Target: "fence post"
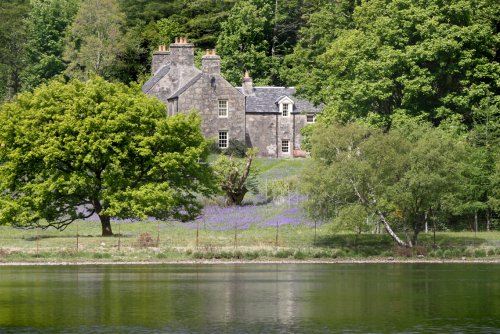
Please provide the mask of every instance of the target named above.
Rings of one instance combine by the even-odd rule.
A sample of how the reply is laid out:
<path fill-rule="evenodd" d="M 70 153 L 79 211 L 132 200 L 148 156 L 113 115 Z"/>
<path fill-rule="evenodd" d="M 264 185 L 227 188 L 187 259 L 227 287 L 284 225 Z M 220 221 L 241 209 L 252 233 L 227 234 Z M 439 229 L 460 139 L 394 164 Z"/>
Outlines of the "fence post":
<path fill-rule="evenodd" d="M 39 233 L 39 229 L 40 228 L 36 227 L 36 256 L 38 259 L 39 255 L 39 239 L 40 241 Z"/>
<path fill-rule="evenodd" d="M 76 223 L 77 230 L 76 233 L 76 251 L 78 254 L 79 250 L 79 225 L 77 221 Z"/>
<path fill-rule="evenodd" d="M 160 223 L 158 219 L 157 222 L 157 236 L 156 247 L 159 248 L 160 236 Z"/>
<path fill-rule="evenodd" d="M 118 250 L 120 253 L 121 249 L 121 224 L 118 223 L 118 238 L 119 236 L 118 245 Z"/>

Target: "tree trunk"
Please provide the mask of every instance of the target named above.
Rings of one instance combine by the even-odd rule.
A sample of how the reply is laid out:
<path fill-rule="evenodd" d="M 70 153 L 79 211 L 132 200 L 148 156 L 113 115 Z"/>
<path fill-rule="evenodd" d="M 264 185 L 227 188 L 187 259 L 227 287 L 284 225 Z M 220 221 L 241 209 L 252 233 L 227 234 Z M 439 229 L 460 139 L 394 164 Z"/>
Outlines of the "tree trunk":
<path fill-rule="evenodd" d="M 245 195 L 248 191 L 246 188 L 244 188 L 240 190 L 235 192 L 228 192 L 226 195 L 226 205 L 230 206 L 237 205 L 241 205 Z"/>
<path fill-rule="evenodd" d="M 477 232 L 478 232 L 478 214 L 477 210 L 475 210 L 474 215 L 474 231 Z"/>
<path fill-rule="evenodd" d="M 411 247 L 411 245 L 407 243 L 400 239 L 392 229 L 389 224 L 385 217 L 385 216 L 381 211 L 377 209 L 376 211 L 380 218 L 380 220 L 383 224 L 385 229 L 387 232 L 393 239 L 398 245 L 405 247 Z"/>
<path fill-rule="evenodd" d="M 111 236 L 113 235 L 110 222 L 110 217 L 106 215 L 99 215 L 102 227 L 102 236 Z"/>
<path fill-rule="evenodd" d="M 486 209 L 486 231 L 490 232 L 490 213 L 489 209 Z"/>
<path fill-rule="evenodd" d="M 426 212 L 424 216 L 425 228 L 425 232 L 427 235 L 428 231 L 428 216 Z"/>

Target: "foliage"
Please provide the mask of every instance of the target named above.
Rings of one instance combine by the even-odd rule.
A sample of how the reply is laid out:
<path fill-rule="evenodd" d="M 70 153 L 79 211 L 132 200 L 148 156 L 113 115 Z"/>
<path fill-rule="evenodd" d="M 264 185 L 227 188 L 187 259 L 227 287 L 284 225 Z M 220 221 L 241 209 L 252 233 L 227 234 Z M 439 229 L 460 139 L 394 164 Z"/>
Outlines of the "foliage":
<path fill-rule="evenodd" d="M 268 181 L 266 180 L 265 188 L 266 194 L 266 198 L 270 200 L 283 199 L 293 194 L 297 193 L 298 187 L 298 177 L 286 177 L 288 178 L 270 180 Z"/>
<path fill-rule="evenodd" d="M 250 190 L 256 186 L 253 183 L 254 177 L 254 173 L 251 174 L 251 166 L 256 154 L 256 149 L 248 149 L 246 155 L 246 159 L 242 159 L 231 156 L 221 155 L 219 157 L 215 162 L 213 168 L 218 180 L 219 186 L 226 196 L 226 205 L 241 205 L 245 195 Z"/>
<path fill-rule="evenodd" d="M 369 216 L 367 213 L 366 209 L 363 205 L 356 203 L 342 206 L 338 213 L 334 219 L 331 225 L 332 229 L 336 232 L 345 231 L 350 231 L 354 232 L 359 235 L 363 232 L 366 232 L 370 230 Z"/>
<path fill-rule="evenodd" d="M 245 144 L 236 139 L 230 139 L 229 142 L 227 149 L 223 150 L 222 153 L 226 155 L 235 157 L 239 158 L 243 158 L 246 156 L 247 152 L 247 148 Z"/>
<path fill-rule="evenodd" d="M 71 24 L 78 8 L 78 0 L 32 0 L 29 15 L 26 21 L 27 29 L 27 47 L 26 51 L 27 55 L 26 66 L 23 72 L 23 89 L 32 89 L 45 82 L 56 75 L 64 72 L 66 66 L 63 60 L 64 45 L 64 41 L 66 30 Z"/>
<path fill-rule="evenodd" d="M 93 74 L 96 74 L 109 79 L 112 75 L 113 66 L 116 66 L 119 55 L 123 53 L 123 46 L 124 44 L 122 28 L 125 22 L 125 16 L 120 10 L 117 0 L 82 0 L 80 7 L 68 34 L 66 43 L 65 58 L 69 62 L 67 70 L 68 75 L 72 77 L 87 79 Z"/>
<path fill-rule="evenodd" d="M 395 129 L 385 133 L 375 129 L 353 123 L 346 126 L 318 126 L 313 136 L 313 164 L 304 177 L 305 189 L 309 197 L 309 210 L 314 218 L 331 219 L 338 217 L 340 211 L 351 205 L 363 206 L 368 214 L 374 214 L 383 224 L 386 230 L 399 245 L 410 247 L 416 245 L 418 233 L 423 230 L 426 219 L 436 219 L 452 210 L 458 200 L 455 195 L 460 192 L 463 184 L 463 161 L 466 154 L 464 142 L 440 129 L 435 129 L 426 125 L 410 124 L 401 130 Z M 406 242 L 393 231 L 398 228 L 403 229 L 406 235 Z"/>
<path fill-rule="evenodd" d="M 266 31 L 268 23 L 268 15 L 271 11 L 271 7 L 267 4 L 263 3 L 259 7 L 255 0 L 244 0 L 238 2 L 232 9 L 228 18 L 222 25 L 222 30 L 217 43 L 217 48 L 221 58 L 223 73 L 226 79 L 233 84 L 236 85 L 240 83 L 246 69 L 251 73 L 256 83 L 264 83 L 269 76 L 270 66 L 269 60 L 266 53 L 268 48 L 268 42 L 265 38 Z"/>
<path fill-rule="evenodd" d="M 98 77 L 87 82 L 73 81 L 67 84 L 56 81 L 43 85 L 32 93 L 20 94 L 14 102 L 2 106 L 0 116 L 0 224 L 64 228 L 77 219 L 96 214 L 100 217 L 103 235 L 112 235 L 110 218 L 128 218 L 143 219 L 148 216 L 162 218 L 191 219 L 199 213 L 200 207 L 196 197 L 200 194 L 210 195 L 214 189 L 211 169 L 202 163 L 207 156 L 207 144 L 201 133 L 199 117 L 194 114 L 166 117 L 164 105 L 157 100 L 140 93 L 138 87 L 130 88 L 122 84 L 108 83 Z"/>
<path fill-rule="evenodd" d="M 353 26 L 352 14 L 354 10 L 356 1 L 350 0 L 335 1 L 321 0 L 322 1 L 311 2 L 312 7 L 309 12 L 305 17 L 305 22 L 298 32 L 299 37 L 297 42 L 294 46 L 293 52 L 289 52 L 285 57 L 285 65 L 281 75 L 289 82 L 296 86 L 299 93 L 317 103 L 323 102 L 324 98 L 319 93 L 323 91 L 324 80 L 328 78 L 330 74 L 320 57 L 341 32 Z"/>
<path fill-rule="evenodd" d="M 402 114 L 420 118 L 436 124 L 457 120 L 471 127 L 473 117 L 473 107 L 499 93 L 500 66 L 498 59 L 499 44 L 497 26 L 500 4 L 492 0 L 464 1 L 427 0 L 418 2 L 410 0 L 377 0 L 364 2 L 355 7 L 351 23 L 342 29 L 333 29 L 325 51 L 316 57 L 299 48 L 295 58 L 307 60 L 311 55 L 314 60 L 311 70 L 313 74 L 317 63 L 318 73 L 299 83 L 299 87 L 316 101 L 326 103 L 325 117 L 331 121 L 338 120 L 345 122 L 353 119 L 366 118 L 373 124 L 390 127 L 393 115 Z M 299 70 L 306 74 L 307 66 L 303 65 Z"/>
<path fill-rule="evenodd" d="M 25 62 L 24 53 L 25 55 L 26 27 L 24 23 L 24 19 L 29 11 L 29 0 L 5 0 L 0 2 L 0 97 L 0 101 L 11 98 L 21 90 L 21 76 Z"/>

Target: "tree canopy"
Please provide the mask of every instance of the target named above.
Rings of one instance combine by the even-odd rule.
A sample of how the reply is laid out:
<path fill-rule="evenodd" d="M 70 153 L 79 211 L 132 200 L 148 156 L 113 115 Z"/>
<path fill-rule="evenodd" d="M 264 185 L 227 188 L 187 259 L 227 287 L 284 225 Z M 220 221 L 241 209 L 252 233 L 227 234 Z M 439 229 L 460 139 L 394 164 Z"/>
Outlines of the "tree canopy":
<path fill-rule="evenodd" d="M 409 247 L 416 245 L 418 235 L 424 228 L 426 220 L 437 219 L 451 213 L 459 201 L 458 195 L 465 183 L 464 174 L 465 167 L 462 161 L 468 155 L 464 141 L 452 136 L 445 131 L 427 126 L 413 124 L 395 129 L 385 133 L 380 130 L 352 123 L 346 126 L 337 125 L 319 126 L 312 137 L 313 145 L 313 164 L 304 176 L 306 191 L 309 197 L 310 212 L 314 212 L 315 218 L 339 221 L 338 217 L 351 216 L 353 210 L 359 214 L 361 206 L 365 208 L 365 220 L 367 215 L 375 215 L 398 244 Z M 405 233 L 406 239 L 399 236 L 397 232 Z M 355 228 L 361 228 L 362 219 Z"/>
<path fill-rule="evenodd" d="M 327 44 L 325 51 L 317 56 L 309 69 L 318 75 L 301 83 L 302 76 L 295 76 L 297 85 L 317 101 L 326 103 L 325 118 L 343 121 L 365 118 L 372 123 L 388 127 L 391 123 L 393 115 L 401 114 L 420 118 L 438 125 L 442 122 L 462 122 L 468 126 L 472 125 L 474 107 L 498 94 L 500 78 L 498 23 L 500 8 L 497 1 L 483 0 L 474 1 L 402 0 L 377 0 L 364 2 L 354 8 L 351 23 L 337 22 L 331 34 L 332 38 L 322 37 Z M 295 63 L 302 64 L 301 71 L 307 71 L 300 57 L 295 56 Z M 304 53 L 303 41 L 296 50 L 299 56 Z M 303 38 L 308 38 L 313 28 L 309 28 Z"/>
<path fill-rule="evenodd" d="M 21 94 L 11 103 L 3 105 L 0 110 L 0 224 L 64 228 L 75 220 L 97 214 L 102 222 L 102 235 L 112 235 L 110 218 L 128 218 L 143 219 L 149 216 L 160 218 L 191 219 L 199 213 L 200 207 L 196 196 L 211 194 L 214 188 L 211 170 L 203 162 L 207 154 L 207 143 L 201 134 L 199 117 L 195 114 L 166 117 L 165 106 L 160 102 L 139 92 L 139 88 L 116 83 L 108 83 L 97 76 L 87 82 L 73 81 L 67 84 L 57 81 L 41 86 L 32 93 Z"/>

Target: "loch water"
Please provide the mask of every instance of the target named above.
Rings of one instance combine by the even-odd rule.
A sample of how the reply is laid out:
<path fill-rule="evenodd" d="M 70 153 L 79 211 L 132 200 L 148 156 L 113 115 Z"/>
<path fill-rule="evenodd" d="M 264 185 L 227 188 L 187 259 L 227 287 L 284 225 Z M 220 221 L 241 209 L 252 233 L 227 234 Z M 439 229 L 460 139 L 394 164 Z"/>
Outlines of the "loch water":
<path fill-rule="evenodd" d="M 0 333 L 500 333 L 500 264 L 209 264 L 176 264 L 172 265 L 95 265 L 73 266 L 0 266 Z"/>

